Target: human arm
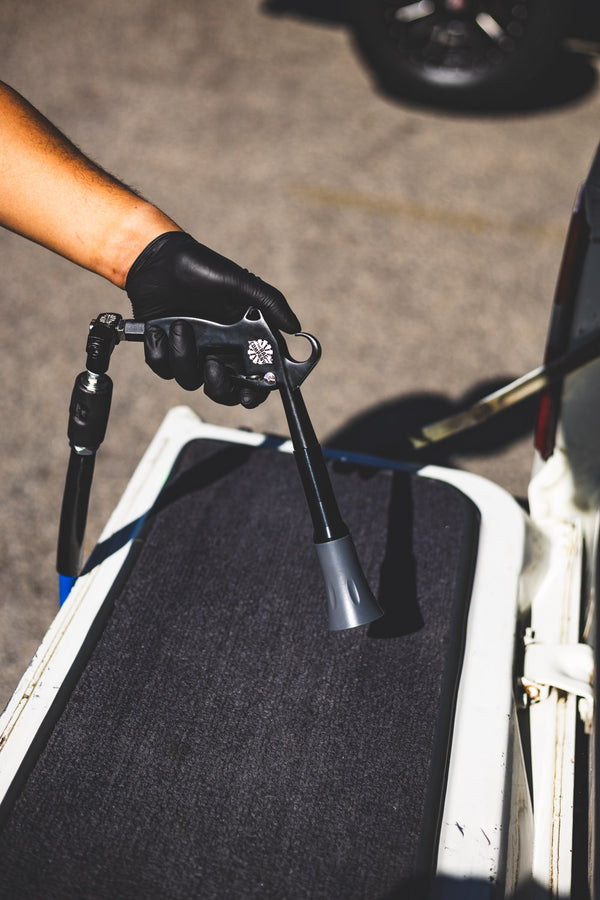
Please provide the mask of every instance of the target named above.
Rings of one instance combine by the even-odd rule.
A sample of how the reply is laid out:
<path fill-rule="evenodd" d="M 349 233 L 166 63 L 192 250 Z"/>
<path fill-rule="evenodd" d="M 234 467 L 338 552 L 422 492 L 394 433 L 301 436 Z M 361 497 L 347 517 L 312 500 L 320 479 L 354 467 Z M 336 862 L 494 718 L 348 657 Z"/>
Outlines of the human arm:
<path fill-rule="evenodd" d="M 242 315 L 249 305 L 257 305 L 276 327 L 289 331 L 299 331 L 299 323 L 280 292 L 185 234 L 171 218 L 89 160 L 57 128 L 12 88 L 0 81 L 0 224 L 103 276 L 122 289 L 126 287 L 136 317 L 145 320 L 160 316 L 197 316 L 226 322 Z M 189 328 L 177 327 L 169 338 L 158 330 L 149 329 L 146 345 L 146 362 L 163 378 L 175 377 L 182 386 L 192 390 L 204 382 L 206 393 L 219 402 L 255 405 L 260 396 L 240 393 L 217 360 L 199 358 Z"/>
<path fill-rule="evenodd" d="M 52 250 L 123 288 L 131 265 L 149 242 L 164 232 L 180 230 L 170 217 L 123 185 L 82 154 L 56 127 L 10 86 L 0 82 L 0 224 Z"/>

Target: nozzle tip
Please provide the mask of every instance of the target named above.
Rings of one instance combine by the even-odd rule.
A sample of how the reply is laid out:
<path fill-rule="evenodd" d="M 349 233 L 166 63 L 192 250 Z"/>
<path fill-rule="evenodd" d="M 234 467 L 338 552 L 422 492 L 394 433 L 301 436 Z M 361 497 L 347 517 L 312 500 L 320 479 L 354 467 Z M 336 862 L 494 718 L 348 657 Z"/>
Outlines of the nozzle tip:
<path fill-rule="evenodd" d="M 351 536 L 347 535 L 341 538 L 315 545 L 326 585 L 329 625 L 331 631 L 348 629 L 369 623 L 381 617 L 383 613 L 370 588 L 363 571 Z"/>

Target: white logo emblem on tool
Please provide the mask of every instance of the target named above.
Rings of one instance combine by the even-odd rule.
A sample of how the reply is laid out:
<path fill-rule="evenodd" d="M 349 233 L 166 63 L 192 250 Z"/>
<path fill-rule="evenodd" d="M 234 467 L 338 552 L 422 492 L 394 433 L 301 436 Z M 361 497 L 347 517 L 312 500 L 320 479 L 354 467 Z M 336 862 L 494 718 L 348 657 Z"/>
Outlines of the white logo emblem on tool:
<path fill-rule="evenodd" d="M 273 360 L 273 349 L 270 343 L 262 338 L 257 340 L 250 340 L 248 343 L 248 355 L 252 363 L 259 365 L 267 364 L 271 364 Z"/>

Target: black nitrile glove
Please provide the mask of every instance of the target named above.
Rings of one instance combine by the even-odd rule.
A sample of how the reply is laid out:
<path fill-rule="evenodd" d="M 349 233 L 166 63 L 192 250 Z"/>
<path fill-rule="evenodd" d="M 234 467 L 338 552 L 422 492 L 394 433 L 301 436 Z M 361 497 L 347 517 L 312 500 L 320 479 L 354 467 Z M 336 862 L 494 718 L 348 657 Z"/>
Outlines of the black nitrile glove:
<path fill-rule="evenodd" d="M 125 288 L 132 303 L 134 318 L 143 321 L 164 317 L 189 316 L 229 324 L 237 322 L 250 306 L 259 309 L 271 327 L 290 333 L 300 332 L 300 324 L 281 292 L 231 261 L 194 240 L 190 235 L 182 232 L 169 232 L 154 239 L 135 260 L 128 274 Z M 230 377 L 226 368 L 226 360 L 222 354 L 200 356 L 190 324 L 183 321 L 172 325 L 169 336 L 159 327 L 147 328 L 145 340 L 145 358 L 151 369 L 163 379 L 174 378 L 186 390 L 195 390 L 204 383 L 205 393 L 214 401 L 228 405 L 241 403 L 248 408 L 256 406 L 269 395 L 264 389 L 241 386 Z"/>

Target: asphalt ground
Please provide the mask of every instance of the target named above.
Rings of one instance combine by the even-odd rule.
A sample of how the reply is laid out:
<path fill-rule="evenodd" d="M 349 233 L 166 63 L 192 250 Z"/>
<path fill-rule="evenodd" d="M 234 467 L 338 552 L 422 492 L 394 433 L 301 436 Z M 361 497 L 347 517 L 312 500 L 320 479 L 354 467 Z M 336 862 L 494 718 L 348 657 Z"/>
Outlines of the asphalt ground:
<path fill-rule="evenodd" d="M 468 115 L 415 107 L 382 92 L 357 53 L 347 27 L 321 4 L 322 17 L 307 15 L 307 3 L 240 0 L 234 5 L 212 0 L 132 0 L 125 4 L 71 0 L 43 4 L 6 0 L 0 7 L 0 77 L 24 94 L 100 164 L 153 200 L 200 240 L 261 275 L 284 290 L 306 329 L 320 338 L 324 357 L 305 385 L 304 396 L 322 441 L 399 454 L 404 434 L 540 364 L 563 240 L 573 200 L 600 138 L 600 97 L 595 82 L 595 59 L 560 73 L 536 106 L 513 113 Z M 0 703 L 8 698 L 58 608 L 54 560 L 58 519 L 68 452 L 66 441 L 67 409 L 74 376 L 83 368 L 87 322 L 101 310 L 129 313 L 128 299 L 113 286 L 17 236 L 0 231 L 2 342 L 0 365 L 2 392 L 0 539 Z M 217 407 L 199 393 L 185 396 L 174 384 L 161 382 L 142 364 L 139 346 L 118 348 L 110 368 L 116 389 L 107 439 L 98 457 L 87 539 L 90 549 L 167 409 L 186 401 L 207 421 L 285 434 L 285 420 L 276 396 L 255 412 Z M 434 454 L 436 461 L 472 469 L 524 497 L 532 459 L 531 430 L 535 409 L 530 405 Z"/>

